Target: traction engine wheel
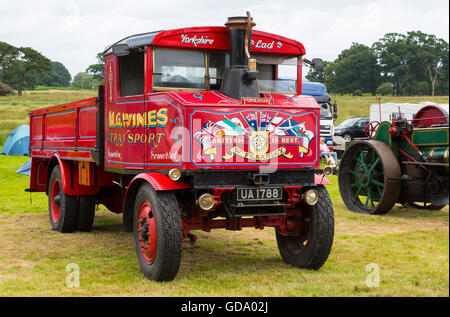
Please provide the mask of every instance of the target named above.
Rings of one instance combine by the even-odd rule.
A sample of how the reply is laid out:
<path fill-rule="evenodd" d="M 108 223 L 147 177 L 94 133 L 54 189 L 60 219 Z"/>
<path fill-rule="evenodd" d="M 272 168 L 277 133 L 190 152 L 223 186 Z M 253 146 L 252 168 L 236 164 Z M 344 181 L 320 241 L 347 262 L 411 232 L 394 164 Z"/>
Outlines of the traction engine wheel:
<path fill-rule="evenodd" d="M 401 182 L 399 181 L 401 174 L 400 166 L 397 158 L 389 146 L 382 142 L 372 140 L 356 141 L 348 147 L 343 156 L 340 163 L 340 172 L 338 176 L 339 189 L 344 202 L 349 209 L 356 212 L 371 214 L 382 214 L 388 212 L 396 203 L 400 193 L 401 187 Z"/>
<path fill-rule="evenodd" d="M 133 223 L 135 244 L 138 260 L 143 274 L 149 279 L 155 281 L 169 281 L 174 279 L 178 271 L 181 262 L 182 242 L 182 233 L 181 220 L 176 197 L 173 192 L 167 191 L 156 191 L 147 183 L 143 183 L 139 189 L 135 201 Z"/>
<path fill-rule="evenodd" d="M 372 121 L 366 126 L 364 131 L 364 135 L 370 139 L 372 139 L 375 137 L 377 129 L 380 124 L 380 122 L 376 121 Z"/>
<path fill-rule="evenodd" d="M 73 232 L 75 231 L 77 216 L 77 201 L 76 196 L 70 196 L 65 194 L 62 190 L 63 186 L 60 168 L 59 166 L 55 166 L 52 172 L 49 182 L 48 200 L 50 221 L 52 229 L 64 233 Z"/>
<path fill-rule="evenodd" d="M 276 237 L 278 248 L 284 262 L 297 267 L 317 270 L 325 263 L 330 253 L 333 242 L 334 232 L 334 214 L 331 200 L 326 188 L 322 186 L 318 186 L 319 198 L 318 202 L 311 206 L 301 202 L 301 218 L 297 220 L 297 225 L 301 225 L 301 232 L 297 235 L 286 235 L 282 233 L 277 229 L 276 233 Z"/>
<path fill-rule="evenodd" d="M 404 206 L 407 208 L 413 208 L 423 210 L 439 210 L 445 207 L 447 205 L 434 205 L 431 203 L 423 203 L 423 206 L 418 204 L 414 202 L 409 202 L 404 204 Z"/>

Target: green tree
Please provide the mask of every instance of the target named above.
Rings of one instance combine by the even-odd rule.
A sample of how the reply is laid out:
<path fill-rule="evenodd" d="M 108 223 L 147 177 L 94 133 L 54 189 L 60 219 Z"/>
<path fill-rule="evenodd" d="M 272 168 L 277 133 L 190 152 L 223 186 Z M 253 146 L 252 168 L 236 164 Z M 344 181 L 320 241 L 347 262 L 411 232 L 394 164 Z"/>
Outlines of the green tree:
<path fill-rule="evenodd" d="M 441 69 L 439 73 L 439 84 L 436 88 L 436 93 L 440 95 L 443 95 L 448 96 L 449 94 L 449 55 L 448 52 L 446 56 L 445 54 L 442 59 L 442 65 Z"/>
<path fill-rule="evenodd" d="M 51 64 L 53 70 L 58 76 L 59 77 L 58 82 L 60 86 L 65 87 L 69 87 L 72 78 L 71 75 L 65 66 L 61 63 L 56 61 L 52 61 Z"/>
<path fill-rule="evenodd" d="M 23 61 L 19 60 L 15 60 L 14 62 L 7 67 L 4 71 L 2 75 L 2 81 L 7 84 L 15 90 L 19 91 L 19 86 L 22 79 L 22 90 L 27 89 L 33 89 L 38 83 L 36 79 L 36 74 L 32 71 L 27 72 L 22 75 L 21 71 L 26 67 Z"/>
<path fill-rule="evenodd" d="M 7 67 L 11 65 L 14 60 L 16 60 L 16 59 L 19 54 L 19 49 L 5 42 L 0 42 L 0 76 L 1 76 L 3 72 Z"/>
<path fill-rule="evenodd" d="M 349 49 L 343 50 L 336 60 L 333 62 L 333 66 L 327 71 L 331 71 L 332 76 L 328 79 L 331 87 L 335 87 L 335 91 L 338 93 L 352 93 L 357 90 L 375 95 L 376 90 L 381 80 L 379 67 L 377 57 L 371 48 L 364 45 L 363 44 L 353 43 Z"/>
<path fill-rule="evenodd" d="M 93 75 L 85 73 L 86 72 L 81 72 L 76 75 L 75 75 L 74 79 L 72 83 L 72 87 L 73 87 L 81 89 L 93 89 L 97 87 L 97 82 L 93 77 Z"/>
<path fill-rule="evenodd" d="M 332 62 L 326 61 L 323 62 L 324 68 L 322 69 L 316 69 L 312 67 L 309 67 L 309 70 L 307 75 L 305 76 L 309 81 L 314 82 L 319 82 L 324 83 L 327 79 L 329 77 L 329 73 L 326 71 L 328 70 L 331 63 Z"/>
<path fill-rule="evenodd" d="M 336 91 L 336 87 L 334 77 L 335 75 L 334 70 L 334 66 L 333 62 L 325 61 L 324 62 L 324 68 L 320 70 L 315 69 L 311 67 L 309 69 L 308 74 L 304 77 L 307 79 L 312 82 L 319 82 L 324 84 L 327 88 L 328 92 L 334 92 Z"/>
<path fill-rule="evenodd" d="M 392 95 L 393 93 L 393 88 L 391 83 L 389 83 L 385 82 L 378 86 L 377 91 L 376 89 L 376 94 L 379 95 L 383 96 Z"/>
<path fill-rule="evenodd" d="M 93 75 L 93 79 L 97 81 L 101 84 L 103 84 L 104 80 L 104 57 L 102 53 L 98 53 L 96 57 L 97 59 L 97 64 L 93 64 L 89 66 L 86 70 L 86 73 Z"/>
<path fill-rule="evenodd" d="M 437 38 L 433 35 L 426 34 L 420 31 L 409 32 L 405 35 L 396 33 L 388 33 L 381 39 L 372 46 L 380 61 L 383 79 L 393 84 L 395 92 L 399 95 L 410 94 L 415 94 L 422 93 L 426 86 L 422 83 L 427 81 L 430 95 L 435 95 L 436 88 L 448 82 L 448 56 L 449 52 L 448 43 L 441 39 Z M 444 72 L 444 76 L 440 75 Z"/>
<path fill-rule="evenodd" d="M 47 71 L 36 74 L 36 79 L 37 85 L 49 86 L 58 87 L 66 87 L 70 86 L 71 76 L 68 71 L 62 63 L 51 61 L 51 69 Z"/>
<path fill-rule="evenodd" d="M 23 89 L 32 86 L 36 84 L 36 79 L 32 77 L 39 73 L 51 70 L 50 60 L 35 50 L 29 47 L 22 47 L 18 49 L 19 53 L 16 59 L 10 63 L 3 73 L 3 80 L 18 91 L 18 95 L 21 96 Z M 7 80 L 4 80 L 6 76 Z"/>
<path fill-rule="evenodd" d="M 408 53 L 408 49 L 406 43 L 406 38 L 404 35 L 397 33 L 387 33 L 378 41 L 371 46 L 379 59 L 381 68 L 381 73 L 384 81 L 390 82 L 393 86 L 394 92 L 398 95 L 402 94 L 405 85 L 410 78 L 410 69 L 406 57 Z"/>

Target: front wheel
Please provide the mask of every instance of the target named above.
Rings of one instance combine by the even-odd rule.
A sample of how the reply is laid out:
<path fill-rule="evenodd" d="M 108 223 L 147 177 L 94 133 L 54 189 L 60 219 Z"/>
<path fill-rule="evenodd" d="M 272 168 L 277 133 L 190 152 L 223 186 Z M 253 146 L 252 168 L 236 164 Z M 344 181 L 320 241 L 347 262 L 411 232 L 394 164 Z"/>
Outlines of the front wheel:
<path fill-rule="evenodd" d="M 294 235 L 286 235 L 277 230 L 276 235 L 277 242 L 280 253 L 284 262 L 297 267 L 317 270 L 325 263 L 331 251 L 334 235 L 334 214 L 331 200 L 326 188 L 322 186 L 318 186 L 319 198 L 318 202 L 312 206 L 302 203 L 301 206 L 301 217 L 297 219 L 302 229 L 300 234 Z"/>
<path fill-rule="evenodd" d="M 134 207 L 134 218 L 133 222 L 135 245 L 138 259 L 142 272 L 149 280 L 158 281 L 169 281 L 174 279 L 180 266 L 182 249 L 182 233 L 181 220 L 176 197 L 173 192 L 167 191 L 155 191 L 148 183 L 144 183 L 140 188 L 137 194 Z"/>

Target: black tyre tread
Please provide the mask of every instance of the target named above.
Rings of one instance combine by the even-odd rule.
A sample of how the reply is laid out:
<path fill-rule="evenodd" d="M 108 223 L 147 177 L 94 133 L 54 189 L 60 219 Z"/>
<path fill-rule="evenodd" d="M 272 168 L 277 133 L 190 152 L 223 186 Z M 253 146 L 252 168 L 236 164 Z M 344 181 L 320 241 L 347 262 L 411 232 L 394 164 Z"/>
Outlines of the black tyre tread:
<path fill-rule="evenodd" d="M 319 200 L 316 206 L 318 207 L 319 221 L 320 228 L 319 231 L 320 236 L 319 240 L 319 244 L 316 250 L 316 253 L 312 260 L 310 265 L 306 268 L 317 270 L 326 262 L 331 251 L 332 246 L 334 237 L 334 214 L 332 202 L 328 192 L 325 187 L 319 187 Z"/>
<path fill-rule="evenodd" d="M 94 221 L 95 213 L 95 196 L 84 195 L 83 196 L 79 196 L 78 201 L 78 210 L 76 230 L 86 232 L 92 231 Z"/>
<path fill-rule="evenodd" d="M 54 223 L 52 219 L 51 212 L 51 206 L 50 202 L 51 198 L 50 192 L 48 196 L 49 202 L 49 211 L 50 221 L 53 230 L 58 231 L 62 233 L 70 233 L 74 232 L 76 228 L 77 214 L 77 200 L 75 196 L 66 195 L 62 190 L 62 186 L 63 186 L 60 168 L 57 164 L 54 168 L 51 175 L 49 184 L 52 184 L 55 177 L 57 177 L 59 181 L 61 187 L 60 202 L 60 217 L 58 223 Z"/>
<path fill-rule="evenodd" d="M 164 238 L 167 243 L 168 247 L 164 249 L 164 253 L 163 258 L 166 259 L 164 267 L 166 268 L 160 278 L 161 281 L 166 281 L 173 280 L 177 274 L 180 266 L 182 250 L 182 234 L 181 219 L 179 213 L 178 206 L 174 195 L 170 192 L 159 192 L 158 195 L 159 209 L 163 226 L 163 230 Z"/>
<path fill-rule="evenodd" d="M 311 212 L 318 214 L 318 229 L 316 233 L 318 235 L 317 244 L 312 253 L 303 265 L 299 266 L 302 268 L 317 270 L 325 263 L 328 258 L 332 248 L 334 237 L 334 213 L 331 199 L 325 187 L 321 186 L 317 187 L 319 194 L 319 199 L 316 205 L 308 208 L 312 208 Z M 277 240 L 281 255 L 285 263 L 298 267 L 298 254 L 292 254 L 287 250 L 283 250 L 282 243 L 283 236 L 277 233 Z"/>
<path fill-rule="evenodd" d="M 155 266 L 157 272 L 151 272 L 147 264 L 140 259 L 139 247 L 136 238 L 136 231 L 135 236 L 136 249 L 141 269 L 145 276 L 151 280 L 160 281 L 172 281 L 176 276 L 180 266 L 182 250 L 182 232 L 181 219 L 176 198 L 173 192 L 167 191 L 156 191 L 148 184 L 144 184 L 139 190 L 137 195 L 136 204 L 134 210 L 134 222 L 136 223 L 138 209 L 137 204 L 139 203 L 138 198 L 144 190 L 154 199 L 149 199 L 152 206 L 157 214 L 157 221 L 160 225 L 158 232 L 158 240 L 157 257 L 151 266 Z M 160 240 L 163 241 L 163 248 L 161 254 L 160 244 Z M 136 224 L 134 224 L 134 232 L 136 229 Z"/>

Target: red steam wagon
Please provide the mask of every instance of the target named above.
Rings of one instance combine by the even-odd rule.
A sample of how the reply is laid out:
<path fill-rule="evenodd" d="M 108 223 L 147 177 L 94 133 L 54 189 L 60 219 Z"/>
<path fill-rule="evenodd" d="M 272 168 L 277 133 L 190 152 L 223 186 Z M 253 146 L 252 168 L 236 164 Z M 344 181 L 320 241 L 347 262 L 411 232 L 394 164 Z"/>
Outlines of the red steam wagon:
<path fill-rule="evenodd" d="M 48 196 L 50 222 L 53 230 L 68 232 L 92 230 L 96 205 L 102 204 L 115 213 L 123 213 L 123 229 L 134 234 L 136 251 L 142 272 L 149 279 L 158 281 L 171 280 L 176 276 L 180 265 L 183 242 L 194 243 L 196 238 L 190 231 L 216 229 L 239 230 L 244 227 L 274 227 L 279 250 L 284 262 L 300 268 L 319 269 L 327 259 L 333 243 L 334 221 L 332 203 L 324 185 L 329 183 L 319 165 L 319 108 L 313 96 L 301 96 L 302 64 L 307 63 L 315 67 L 321 67 L 320 59 L 304 60 L 305 49 L 301 43 L 284 37 L 252 29 L 255 24 L 248 13 L 247 17 L 230 17 L 224 27 L 196 27 L 146 33 L 130 36 L 110 46 L 104 51 L 105 81 L 99 88 L 98 97 L 31 111 L 30 118 L 32 166 L 29 191 L 46 192 Z"/>

